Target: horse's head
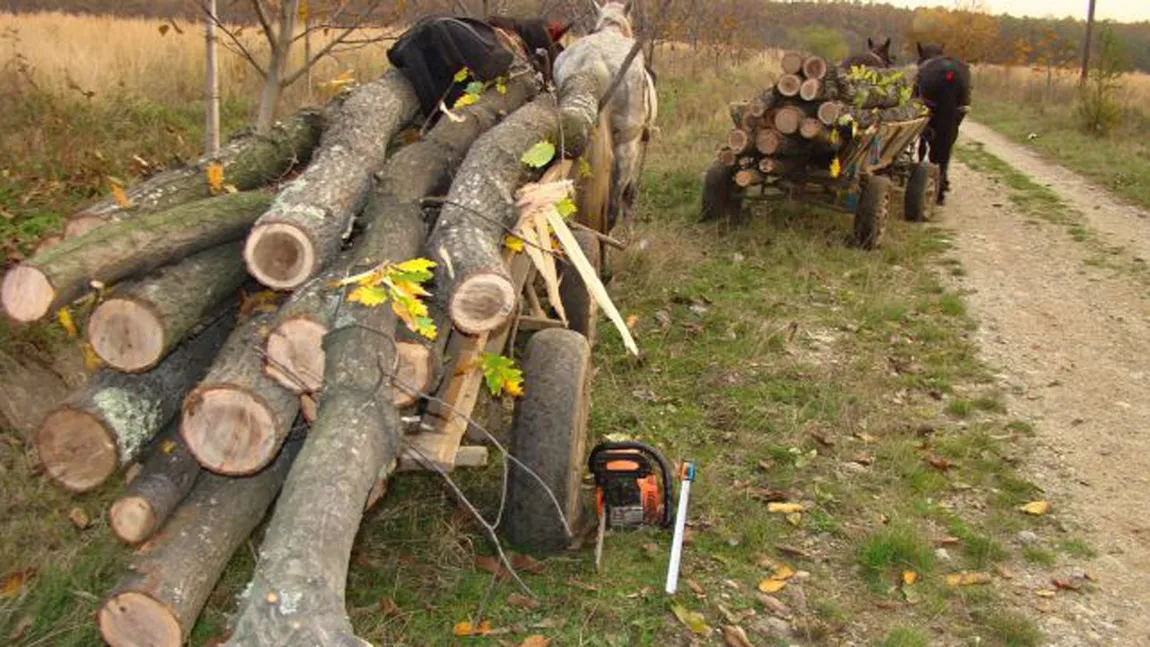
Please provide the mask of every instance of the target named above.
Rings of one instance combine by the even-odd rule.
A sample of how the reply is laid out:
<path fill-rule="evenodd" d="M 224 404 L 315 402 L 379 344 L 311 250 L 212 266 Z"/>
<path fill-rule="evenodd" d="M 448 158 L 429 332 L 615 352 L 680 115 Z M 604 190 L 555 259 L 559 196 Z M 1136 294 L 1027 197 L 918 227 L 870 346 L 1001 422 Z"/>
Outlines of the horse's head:
<path fill-rule="evenodd" d="M 888 37 L 883 43 L 875 43 L 872 39 L 868 37 L 867 42 L 869 52 L 878 57 L 882 62 L 882 67 L 889 67 L 894 63 L 894 59 L 890 52 L 891 44 L 891 38 Z"/>
<path fill-rule="evenodd" d="M 918 62 L 920 65 L 929 59 L 944 55 L 944 49 L 942 44 L 928 44 L 916 43 L 918 58 Z"/>
<path fill-rule="evenodd" d="M 608 0 L 601 4 L 596 3 L 597 19 L 594 31 L 598 32 L 611 27 L 618 29 L 623 35 L 629 38 L 634 38 L 633 28 L 630 19 L 631 1 L 621 2 L 614 0 Z"/>

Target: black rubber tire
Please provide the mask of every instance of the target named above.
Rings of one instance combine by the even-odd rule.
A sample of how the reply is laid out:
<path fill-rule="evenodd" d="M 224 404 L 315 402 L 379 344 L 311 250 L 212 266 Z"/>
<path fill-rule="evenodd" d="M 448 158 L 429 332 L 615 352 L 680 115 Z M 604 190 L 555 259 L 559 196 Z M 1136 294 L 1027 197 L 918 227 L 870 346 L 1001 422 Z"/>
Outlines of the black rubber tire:
<path fill-rule="evenodd" d="M 560 297 L 568 320 L 569 328 L 583 335 L 592 346 L 596 342 L 597 321 L 599 309 L 598 304 L 590 294 L 582 277 L 570 263 L 562 267 L 560 274 L 561 282 L 559 288 Z M 598 274 L 601 270 L 602 243 L 590 232 L 583 230 L 574 230 L 574 234 L 582 250 Z"/>
<path fill-rule="evenodd" d="M 854 220 L 854 242 L 860 248 L 870 250 L 878 248 L 881 244 L 889 217 L 892 188 L 892 183 L 889 178 L 877 175 L 868 175 L 863 178 Z"/>
<path fill-rule="evenodd" d="M 522 365 L 525 393 L 516 404 L 510 446 L 512 455 L 536 472 L 554 493 L 572 528 L 576 528 L 582 509 L 580 493 L 587 445 L 591 374 L 591 350 L 586 338 L 572 330 L 553 329 L 537 332 L 528 342 Z M 519 466 L 512 464 L 510 469 L 504 527 L 507 538 L 518 547 L 539 554 L 548 554 L 564 550 L 570 541 L 551 499 L 537 481 Z"/>
<path fill-rule="evenodd" d="M 937 165 L 927 162 L 920 162 L 912 171 L 906 186 L 904 206 L 904 212 L 906 220 L 916 222 L 925 222 L 932 219 L 937 202 L 939 186 L 939 169 Z"/>
<path fill-rule="evenodd" d="M 704 181 L 702 199 L 702 206 L 700 220 L 704 222 L 724 218 L 737 218 L 740 214 L 742 206 L 742 195 L 734 186 L 733 181 L 734 169 L 717 163 L 708 168 Z"/>

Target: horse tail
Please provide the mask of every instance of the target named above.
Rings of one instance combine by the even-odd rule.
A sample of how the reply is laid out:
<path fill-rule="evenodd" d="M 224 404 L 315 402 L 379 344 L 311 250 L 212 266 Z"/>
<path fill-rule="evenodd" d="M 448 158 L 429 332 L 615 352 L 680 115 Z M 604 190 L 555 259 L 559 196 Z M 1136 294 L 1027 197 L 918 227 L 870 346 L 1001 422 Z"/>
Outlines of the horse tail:
<path fill-rule="evenodd" d="M 589 167 L 590 176 L 583 178 L 578 221 L 582 224 L 602 233 L 607 233 L 611 185 L 614 162 L 614 144 L 611 128 L 611 108 L 607 107 L 599 113 L 598 122 L 584 157 Z"/>

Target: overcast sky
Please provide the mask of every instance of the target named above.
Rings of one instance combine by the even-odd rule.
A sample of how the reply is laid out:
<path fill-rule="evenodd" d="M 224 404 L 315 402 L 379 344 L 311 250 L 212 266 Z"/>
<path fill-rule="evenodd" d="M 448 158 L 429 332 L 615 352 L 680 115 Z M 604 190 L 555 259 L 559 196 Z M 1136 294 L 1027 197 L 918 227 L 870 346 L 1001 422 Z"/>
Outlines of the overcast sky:
<path fill-rule="evenodd" d="M 993 13 L 1008 13 L 1015 16 L 1024 15 L 1042 17 L 1051 16 L 1060 18 L 1068 15 L 1085 19 L 1089 0 L 983 0 Z M 1127 22 L 1150 20 L 1150 0 L 1096 0 L 1096 19 L 1109 19 Z M 897 6 L 915 7 L 936 6 L 940 5 L 950 7 L 954 3 L 943 0 L 883 0 Z"/>

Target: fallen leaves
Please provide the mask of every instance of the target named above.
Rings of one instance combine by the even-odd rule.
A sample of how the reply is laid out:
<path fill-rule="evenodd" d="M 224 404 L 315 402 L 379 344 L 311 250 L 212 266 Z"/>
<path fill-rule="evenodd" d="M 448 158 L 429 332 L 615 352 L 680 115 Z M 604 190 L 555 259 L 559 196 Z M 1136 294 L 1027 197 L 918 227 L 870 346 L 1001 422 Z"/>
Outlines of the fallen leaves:
<path fill-rule="evenodd" d="M 961 573 L 950 574 L 946 576 L 947 585 L 951 587 L 958 587 L 989 584 L 992 578 L 990 574 L 978 572 L 965 572 Z"/>
<path fill-rule="evenodd" d="M 213 161 L 204 166 L 204 172 L 211 194 L 218 195 L 224 191 L 224 176 L 225 170 L 223 165 L 217 161 Z"/>
<path fill-rule="evenodd" d="M 534 574 L 542 574 L 546 568 L 546 563 L 541 561 L 536 560 L 526 555 L 512 553 L 510 557 L 510 562 L 513 568 L 518 571 Z"/>
<path fill-rule="evenodd" d="M 547 647 L 550 643 L 549 639 L 541 635 L 536 634 L 527 637 L 520 645 L 520 647 Z"/>
<path fill-rule="evenodd" d="M 916 582 L 917 578 L 917 573 L 913 571 L 904 571 L 902 576 L 902 580 L 905 585 L 912 585 Z"/>
<path fill-rule="evenodd" d="M 707 624 L 703 615 L 697 612 L 688 611 L 685 607 L 674 602 L 670 607 L 671 612 L 675 615 L 677 619 L 693 633 L 705 635 L 710 633 L 712 630 Z"/>
<path fill-rule="evenodd" d="M 945 458 L 939 457 L 932 454 L 928 454 L 923 458 L 931 467 L 940 472 L 947 472 L 952 466 L 949 460 Z"/>
<path fill-rule="evenodd" d="M 80 349 L 86 371 L 94 372 L 103 366 L 104 362 L 96 352 L 90 343 L 85 342 L 80 345 Z"/>
<path fill-rule="evenodd" d="M 728 647 L 753 647 L 748 638 L 744 630 L 740 626 L 726 625 L 722 629 L 724 641 Z"/>
<path fill-rule="evenodd" d="M 802 512 L 805 509 L 801 503 L 772 502 L 768 504 L 768 512 L 772 513 L 789 514 Z"/>
<path fill-rule="evenodd" d="M 0 599 L 6 599 L 13 598 L 19 595 L 23 589 L 26 583 L 35 573 L 35 569 L 27 569 L 27 570 L 11 573 L 5 576 L 0 582 Z"/>
<path fill-rule="evenodd" d="M 68 517 L 74 526 L 79 530 L 86 530 L 91 524 L 91 520 L 87 513 L 80 507 L 74 507 L 69 513 Z"/>
<path fill-rule="evenodd" d="M 1034 516 L 1042 516 L 1047 514 L 1051 510 L 1051 506 L 1047 501 L 1041 500 L 1030 502 L 1019 507 L 1019 510 L 1024 513 Z"/>
<path fill-rule="evenodd" d="M 128 209 L 134 205 L 127 195 L 122 184 L 113 178 L 109 178 L 110 186 L 110 192 L 115 203 L 120 209 Z"/>
<path fill-rule="evenodd" d="M 489 622 L 485 621 L 481 622 L 478 627 L 473 627 L 471 622 L 467 621 L 462 621 L 455 624 L 453 631 L 454 636 L 458 637 L 485 636 L 491 634 L 491 628 Z"/>
<path fill-rule="evenodd" d="M 507 599 L 507 603 L 514 607 L 527 610 L 536 610 L 541 606 L 539 601 L 524 595 L 516 593 L 511 593 Z"/>
<path fill-rule="evenodd" d="M 79 333 L 69 308 L 64 307 L 57 310 L 57 321 L 65 331 L 69 338 L 73 338 L 77 337 Z"/>
<path fill-rule="evenodd" d="M 782 590 L 790 579 L 795 575 L 795 570 L 784 564 L 778 564 L 774 566 L 774 570 L 770 577 L 761 581 L 758 585 L 758 590 L 763 593 L 775 593 Z"/>

